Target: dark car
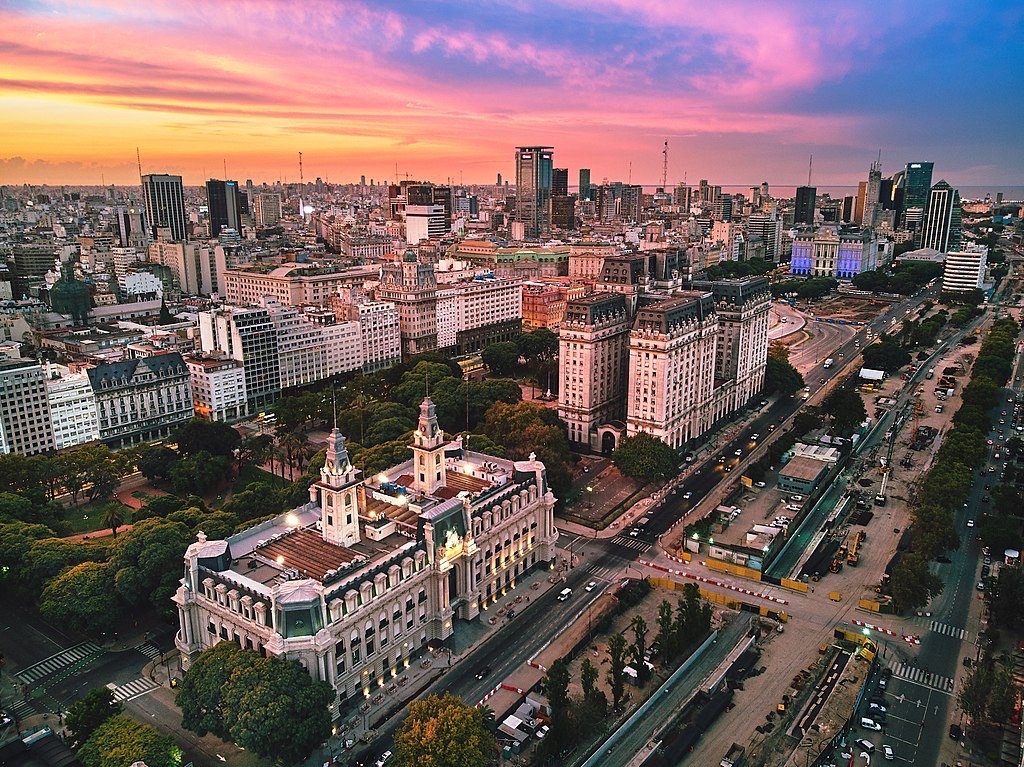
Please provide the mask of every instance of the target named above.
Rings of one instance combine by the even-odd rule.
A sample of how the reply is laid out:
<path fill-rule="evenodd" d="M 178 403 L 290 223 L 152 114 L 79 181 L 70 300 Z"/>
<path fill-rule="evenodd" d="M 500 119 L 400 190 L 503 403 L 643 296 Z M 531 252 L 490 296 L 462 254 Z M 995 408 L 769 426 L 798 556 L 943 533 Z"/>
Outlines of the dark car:
<path fill-rule="evenodd" d="M 484 666 L 478 670 L 475 676 L 477 680 L 482 680 L 490 674 L 491 670 L 490 666 Z"/>
<path fill-rule="evenodd" d="M 960 726 L 955 724 L 951 724 L 949 728 L 949 737 L 958 740 L 963 736 L 963 732 Z"/>

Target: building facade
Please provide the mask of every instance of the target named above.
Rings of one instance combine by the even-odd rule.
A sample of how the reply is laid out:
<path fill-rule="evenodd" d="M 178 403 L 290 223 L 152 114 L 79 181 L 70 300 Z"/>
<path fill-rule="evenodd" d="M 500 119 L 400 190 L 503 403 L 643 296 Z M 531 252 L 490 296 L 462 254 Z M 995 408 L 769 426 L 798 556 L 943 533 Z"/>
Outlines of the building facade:
<path fill-rule="evenodd" d="M 638 310 L 629 338 L 629 375 L 626 389 L 627 405 L 627 435 L 647 433 L 677 449 L 706 432 L 713 422 L 710 404 L 714 388 L 716 348 L 719 328 L 712 295 L 705 292 L 686 292 L 647 304 Z"/>
<path fill-rule="evenodd" d="M 237 361 L 222 355 L 204 355 L 200 354 L 185 357 L 190 373 L 194 410 L 196 416 L 207 420 L 231 422 L 247 417 L 251 414 L 245 388 L 245 367 Z"/>
<path fill-rule="evenodd" d="M 149 230 L 151 240 L 188 241 L 188 220 L 185 211 L 182 180 L 181 176 L 162 174 L 150 174 L 142 176 L 143 195 L 146 215 L 146 224 Z"/>
<path fill-rule="evenodd" d="M 13 453 L 32 455 L 50 451 L 56 448 L 45 377 L 42 367 L 35 360 L 11 359 L 0 359 L 0 453 L 7 454 Z"/>
<path fill-rule="evenodd" d="M 223 273 L 223 291 L 225 302 L 239 306 L 257 306 L 267 296 L 275 297 L 281 304 L 296 306 L 308 304 L 327 305 L 340 289 L 352 287 L 361 288 L 367 282 L 379 279 L 379 267 L 370 265 L 341 268 L 332 265 L 321 267 L 308 264 L 290 263 L 267 270 L 251 269 L 225 269 Z"/>
<path fill-rule="evenodd" d="M 797 234 L 793 240 L 790 268 L 790 273 L 796 275 L 822 277 L 831 277 L 842 280 L 849 279 L 864 271 L 872 271 L 878 267 L 881 244 L 872 229 L 841 229 L 835 226 L 823 226 L 814 231 L 808 231 Z"/>
<path fill-rule="evenodd" d="M 628 365 L 630 320 L 625 296 L 602 291 L 568 302 L 565 319 L 559 330 L 559 416 L 567 423 L 569 442 L 584 448 L 605 450 L 608 446 L 599 443 L 598 426 L 606 422 L 618 422 L 624 426 L 626 413 L 625 402 Z"/>
<path fill-rule="evenodd" d="M 794 224 L 801 225 L 813 226 L 816 206 L 816 188 L 809 186 L 801 186 L 796 188 L 794 220 Z"/>
<path fill-rule="evenodd" d="M 223 307 L 199 314 L 200 345 L 204 354 L 221 353 L 243 364 L 247 400 L 251 411 L 257 411 L 263 406 L 272 404 L 281 394 L 280 358 L 277 339 L 277 331 L 266 308 Z"/>
<path fill-rule="evenodd" d="M 299 660 L 314 678 L 328 682 L 336 691 L 332 718 L 344 718 L 413 663 L 431 641 L 444 641 L 460 630 L 459 621 L 478 621 L 481 612 L 534 567 L 545 567 L 555 554 L 554 498 L 547 484 L 545 466 L 538 460 L 510 461 L 466 450 L 459 439 L 450 442 L 438 426 L 432 401 L 423 401 L 410 460 L 367 479 L 350 461 L 342 434 L 335 428 L 329 438 L 327 460 L 305 506 L 221 541 L 209 541 L 201 533 L 185 554 L 185 577 L 173 599 L 178 608 L 179 626 L 175 641 L 186 670 L 200 652 L 226 640 L 270 656 Z"/>
<path fill-rule="evenodd" d="M 516 174 L 516 205 L 515 220 L 522 223 L 524 227 L 524 238 L 530 240 L 542 239 L 550 233 L 550 202 L 552 190 L 553 168 L 553 146 L 533 146 L 531 147 L 517 147 L 515 152 Z"/>
<path fill-rule="evenodd" d="M 51 363 L 45 371 L 47 395 L 55 444 L 55 448 L 59 450 L 99 439 L 99 422 L 96 398 L 86 372 L 72 372 L 69 368 Z"/>
<path fill-rule="evenodd" d="M 194 411 L 190 371 L 179 352 L 104 364 L 88 369 L 88 376 L 96 398 L 99 421 L 99 436 L 104 442 L 118 447 L 168 437 L 178 428 L 194 416 Z"/>
<path fill-rule="evenodd" d="M 518 281 L 479 276 L 472 279 L 449 284 L 439 288 L 436 293 L 437 339 L 437 348 L 452 350 L 457 354 L 466 354 L 478 351 L 490 343 L 513 340 L 520 333 L 522 326 L 522 285 Z"/>
<path fill-rule="evenodd" d="M 951 187 L 946 181 L 941 180 L 931 188 L 925 213 L 921 242 L 921 247 L 934 249 L 945 253 L 958 250 L 961 244 L 962 228 L 962 213 L 959 192 Z"/>
<path fill-rule="evenodd" d="M 400 262 L 386 264 L 382 267 L 380 285 L 377 291 L 377 299 L 394 303 L 398 311 L 403 359 L 438 348 L 437 329 L 437 289 L 436 276 L 432 265 L 420 262 L 415 252 L 408 249 Z"/>
<path fill-rule="evenodd" d="M 979 289 L 983 287 L 987 263 L 988 247 L 981 245 L 971 244 L 963 249 L 947 253 L 944 260 L 942 283 L 942 292 L 961 292 Z"/>

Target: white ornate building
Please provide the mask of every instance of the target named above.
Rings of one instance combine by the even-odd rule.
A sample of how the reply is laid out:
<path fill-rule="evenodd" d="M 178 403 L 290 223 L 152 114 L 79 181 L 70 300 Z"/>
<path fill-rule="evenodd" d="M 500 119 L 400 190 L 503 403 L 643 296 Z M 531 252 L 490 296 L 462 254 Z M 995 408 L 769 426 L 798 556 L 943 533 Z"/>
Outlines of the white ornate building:
<path fill-rule="evenodd" d="M 264 654 L 297 659 L 317 678 L 329 682 L 337 691 L 336 717 L 399 674 L 429 641 L 449 638 L 460 620 L 470 621 L 529 570 L 552 560 L 557 536 L 552 513 L 555 499 L 547 485 L 545 466 L 539 460 L 510 461 L 471 451 L 458 439 L 448 441 L 437 422 L 432 401 L 424 399 L 412 445 L 413 458 L 369 479 L 351 464 L 340 431 L 333 429 L 321 478 L 310 487 L 311 503 L 221 541 L 209 541 L 201 534 L 185 553 L 185 575 L 175 597 L 181 624 L 175 640 L 186 668 L 199 652 L 225 640 Z"/>

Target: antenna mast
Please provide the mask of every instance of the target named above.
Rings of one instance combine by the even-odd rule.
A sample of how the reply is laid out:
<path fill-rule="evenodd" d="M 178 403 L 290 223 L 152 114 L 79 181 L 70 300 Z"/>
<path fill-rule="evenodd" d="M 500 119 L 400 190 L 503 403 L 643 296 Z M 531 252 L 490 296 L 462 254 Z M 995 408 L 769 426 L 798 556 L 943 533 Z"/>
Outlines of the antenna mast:
<path fill-rule="evenodd" d="M 300 179 L 300 188 L 304 186 L 303 166 L 302 161 L 302 153 L 301 150 L 298 154 L 299 163 Z"/>
<path fill-rule="evenodd" d="M 668 143 L 667 139 L 664 143 L 663 153 L 662 186 L 663 191 L 667 189 L 668 156 Z"/>
<path fill-rule="evenodd" d="M 223 167 L 224 179 L 226 181 L 228 177 L 227 175 L 226 168 L 226 158 L 222 158 Z"/>
<path fill-rule="evenodd" d="M 137 147 L 137 160 L 140 179 L 141 180 L 143 175 L 141 163 L 141 158 L 140 154 L 139 147 Z"/>
<path fill-rule="evenodd" d="M 632 164 L 630 160 L 628 167 L 628 174 L 627 183 L 631 185 L 631 172 Z"/>
<path fill-rule="evenodd" d="M 811 185 L 813 162 L 813 154 L 811 154 L 809 159 L 808 180 L 807 186 L 810 187 Z"/>

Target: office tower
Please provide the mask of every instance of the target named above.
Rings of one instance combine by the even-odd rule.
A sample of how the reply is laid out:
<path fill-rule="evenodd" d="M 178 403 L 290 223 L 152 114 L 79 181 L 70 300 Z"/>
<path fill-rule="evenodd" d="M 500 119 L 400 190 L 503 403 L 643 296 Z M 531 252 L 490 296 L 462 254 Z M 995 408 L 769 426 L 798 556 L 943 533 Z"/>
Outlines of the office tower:
<path fill-rule="evenodd" d="M 539 239 L 546 236 L 550 229 L 550 203 L 553 169 L 553 146 L 534 146 L 532 147 L 517 147 L 515 155 L 517 192 L 516 197 L 516 220 L 524 225 L 524 238 L 529 239 Z"/>
<path fill-rule="evenodd" d="M 551 196 L 568 196 L 568 169 L 564 168 L 554 168 L 552 172 Z"/>
<path fill-rule="evenodd" d="M 638 309 L 629 338 L 629 373 L 627 387 L 627 430 L 629 435 L 647 433 L 677 449 L 706 432 L 713 421 L 711 403 L 714 395 L 716 348 L 719 330 L 713 294 L 705 292 L 687 291 Z"/>
<path fill-rule="evenodd" d="M 503 181 L 503 178 L 501 173 L 497 173 L 496 180 L 496 186 L 501 186 Z"/>
<path fill-rule="evenodd" d="M 159 239 L 175 241 L 188 241 L 188 229 L 183 197 L 182 176 L 159 174 L 151 174 L 142 176 L 142 182 L 146 216 L 146 224 L 149 228 L 151 239 Z"/>
<path fill-rule="evenodd" d="M 421 205 L 407 204 L 405 208 L 406 240 L 407 245 L 416 245 L 424 240 L 440 238 L 449 231 L 445 224 L 445 206 L 431 204 Z"/>
<path fill-rule="evenodd" d="M 803 224 L 813 227 L 816 202 L 816 188 L 809 186 L 801 186 L 796 188 L 794 223 L 798 225 Z"/>
<path fill-rule="evenodd" d="M 617 446 L 614 432 L 608 432 L 599 438 L 598 427 L 601 423 L 624 420 L 630 320 L 624 295 L 608 292 L 599 292 L 568 302 L 564 320 L 559 330 L 559 359 L 560 377 L 558 414 L 568 425 L 568 439 L 576 445 L 609 453 Z"/>
<path fill-rule="evenodd" d="M 276 226 L 280 221 L 283 214 L 281 197 L 279 193 L 259 192 L 254 195 L 253 203 L 255 223 L 258 228 L 270 228 Z"/>
<path fill-rule="evenodd" d="M 678 184 L 674 192 L 673 201 L 675 205 L 679 206 L 681 214 L 689 214 L 693 199 L 693 189 L 689 185 L 683 184 Z"/>
<path fill-rule="evenodd" d="M 959 193 L 944 180 L 941 180 L 931 188 L 925 211 L 924 224 L 921 245 L 926 248 L 932 248 L 944 253 L 959 250 L 961 240 L 961 223 L 962 215 Z"/>
<path fill-rule="evenodd" d="M 206 184 L 211 237 L 217 237 L 223 228 L 229 228 L 241 233 L 241 216 L 247 206 L 247 201 L 243 203 L 244 194 L 240 191 L 237 181 L 210 179 Z"/>
<path fill-rule="evenodd" d="M 580 201 L 589 201 L 591 198 L 590 186 L 591 188 L 591 171 L 587 168 L 581 168 L 579 172 L 579 188 L 578 193 Z"/>
<path fill-rule="evenodd" d="M 881 167 L 880 163 L 876 161 L 871 164 L 866 184 L 863 209 L 862 226 L 872 228 L 878 225 L 880 217 Z"/>
<path fill-rule="evenodd" d="M 849 195 L 844 197 L 842 202 L 841 221 L 844 223 L 852 223 L 854 219 L 855 196 Z"/>
<path fill-rule="evenodd" d="M 764 246 L 765 252 L 765 260 L 777 263 L 781 255 L 782 245 L 782 218 L 774 213 L 770 214 L 754 214 L 748 217 L 746 228 L 746 234 L 748 243 L 755 238 L 760 238 Z"/>
<path fill-rule="evenodd" d="M 115 211 L 117 237 L 119 246 L 123 248 L 133 247 L 138 248 L 145 247 L 147 239 L 142 208 L 119 206 Z"/>
<path fill-rule="evenodd" d="M 947 254 L 944 263 L 942 283 L 942 292 L 949 292 L 968 291 L 982 288 L 987 262 L 988 249 L 985 245 L 969 244 L 962 250 L 951 251 Z"/>
<path fill-rule="evenodd" d="M 24 456 L 53 451 L 56 447 L 44 372 L 38 361 L 24 359 L 0 359 L 0 454 L 18 453 Z"/>
<path fill-rule="evenodd" d="M 266 307 L 252 308 L 225 307 L 199 313 L 200 346 L 205 353 L 219 352 L 243 364 L 245 393 L 251 411 L 258 411 L 263 406 L 271 404 L 279 398 L 281 391 L 281 363 L 278 344 L 278 333 Z"/>
<path fill-rule="evenodd" d="M 929 162 L 907 163 L 904 175 L 904 209 L 919 208 L 925 213 L 928 204 L 930 191 L 932 184 L 933 163 Z"/>
<path fill-rule="evenodd" d="M 731 195 L 723 195 L 713 202 L 711 214 L 713 220 L 727 222 L 732 219 L 733 209 L 733 199 Z"/>
<path fill-rule="evenodd" d="M 551 225 L 556 228 L 567 230 L 571 230 L 576 228 L 575 208 L 576 196 L 573 194 L 568 196 L 552 196 L 551 201 Z"/>
<path fill-rule="evenodd" d="M 867 191 L 867 181 L 862 181 L 858 183 L 857 195 L 855 199 L 854 214 L 854 222 L 860 225 L 863 220 L 864 216 L 864 210 Z"/>

